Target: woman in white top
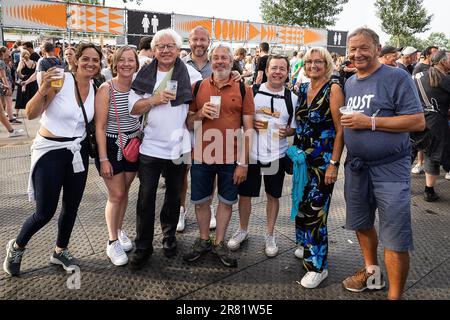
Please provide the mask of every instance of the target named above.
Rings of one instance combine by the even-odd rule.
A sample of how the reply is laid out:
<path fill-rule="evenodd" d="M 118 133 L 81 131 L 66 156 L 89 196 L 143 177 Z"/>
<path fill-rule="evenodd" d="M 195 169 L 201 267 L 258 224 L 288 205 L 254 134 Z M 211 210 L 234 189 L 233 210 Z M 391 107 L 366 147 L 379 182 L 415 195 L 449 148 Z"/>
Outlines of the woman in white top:
<path fill-rule="evenodd" d="M 61 265 L 64 269 L 72 272 L 77 269 L 78 261 L 72 256 L 67 248 L 85 187 L 88 169 L 88 149 L 86 135 L 86 126 L 81 108 L 78 103 L 75 85 L 77 84 L 86 113 L 89 122 L 94 117 L 94 101 L 95 91 L 91 80 L 100 70 L 101 51 L 92 44 L 80 44 L 77 49 L 75 60 L 76 69 L 73 75 L 69 73 L 64 74 L 63 85 L 59 87 L 52 87 L 51 83 L 59 73 L 55 66 L 43 74 L 41 85 L 35 96 L 27 103 L 26 112 L 28 119 L 34 119 L 41 116 L 41 126 L 32 146 L 31 165 L 29 184 L 29 194 L 30 200 L 36 200 L 36 212 L 25 221 L 17 238 L 10 240 L 7 246 L 7 255 L 3 265 L 5 272 L 14 276 L 19 274 L 21 261 L 25 248 L 32 236 L 47 224 L 53 217 L 57 208 L 61 191 L 63 189 L 61 212 L 59 218 L 56 246 L 50 258 L 51 263 Z"/>
<path fill-rule="evenodd" d="M 99 157 L 96 161 L 96 166 L 104 180 L 108 191 L 108 199 L 105 210 L 105 215 L 108 228 L 109 238 L 106 249 L 107 255 L 115 266 L 124 265 L 129 261 L 125 251 L 132 250 L 132 243 L 123 230 L 123 222 L 128 202 L 128 192 L 138 170 L 138 162 L 129 162 L 123 156 L 122 148 L 126 147 L 129 141 L 139 134 L 140 123 L 138 118 L 130 116 L 128 108 L 128 99 L 134 73 L 139 70 L 138 56 L 134 49 L 128 46 L 123 46 L 113 54 L 111 65 L 113 73 L 117 75 L 110 81 L 101 85 L 95 101 L 96 138 L 98 143 Z"/>

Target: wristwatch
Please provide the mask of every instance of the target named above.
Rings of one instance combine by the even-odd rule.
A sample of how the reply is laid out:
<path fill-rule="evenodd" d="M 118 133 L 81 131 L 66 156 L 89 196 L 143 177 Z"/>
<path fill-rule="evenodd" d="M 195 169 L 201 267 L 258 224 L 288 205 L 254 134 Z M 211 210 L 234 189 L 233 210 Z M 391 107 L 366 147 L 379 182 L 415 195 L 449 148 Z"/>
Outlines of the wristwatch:
<path fill-rule="evenodd" d="M 238 166 L 246 168 L 248 168 L 248 164 L 246 164 L 242 163 L 238 161 L 236 162 L 237 166 Z"/>
<path fill-rule="evenodd" d="M 339 167 L 340 163 L 339 161 L 330 160 L 330 164 L 331 164 L 337 168 Z"/>

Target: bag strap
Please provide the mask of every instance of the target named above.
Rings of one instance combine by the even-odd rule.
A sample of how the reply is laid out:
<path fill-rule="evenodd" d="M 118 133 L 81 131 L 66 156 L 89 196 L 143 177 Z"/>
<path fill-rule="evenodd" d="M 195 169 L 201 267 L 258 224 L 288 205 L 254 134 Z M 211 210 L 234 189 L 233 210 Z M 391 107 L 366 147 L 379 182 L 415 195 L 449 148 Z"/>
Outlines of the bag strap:
<path fill-rule="evenodd" d="M 292 101 L 291 91 L 287 88 L 285 88 L 285 90 L 284 97 L 287 110 L 289 115 L 288 122 L 288 127 L 290 127 L 294 113 L 294 109 Z"/>
<path fill-rule="evenodd" d="M 113 85 L 112 84 L 112 80 L 107 82 L 110 88 L 110 95 L 111 95 L 115 111 L 116 119 L 118 130 L 119 135 L 120 147 L 122 150 L 122 154 L 124 151 L 123 144 L 120 126 L 120 120 L 118 114 L 116 102 Z"/>
<path fill-rule="evenodd" d="M 434 112 L 434 108 L 433 106 L 430 102 L 427 96 L 422 83 L 420 80 L 420 78 L 416 78 L 416 81 L 418 85 L 419 91 L 424 102 L 425 102 L 425 106 L 429 109 L 433 110 Z"/>
<path fill-rule="evenodd" d="M 73 73 L 70 74 L 73 76 L 76 96 L 77 98 L 77 102 L 82 111 L 86 127 L 86 131 L 90 130 L 89 129 L 88 122 L 89 124 L 87 117 L 84 105 L 79 91 L 78 84 L 75 77 Z"/>

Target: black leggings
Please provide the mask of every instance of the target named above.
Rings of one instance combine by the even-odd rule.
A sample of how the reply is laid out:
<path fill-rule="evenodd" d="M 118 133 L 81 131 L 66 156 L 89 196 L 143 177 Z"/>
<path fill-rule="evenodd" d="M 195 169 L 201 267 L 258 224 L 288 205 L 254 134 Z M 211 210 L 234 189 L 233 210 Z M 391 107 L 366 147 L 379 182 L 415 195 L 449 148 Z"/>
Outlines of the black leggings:
<path fill-rule="evenodd" d="M 87 178 L 88 168 L 88 158 L 87 149 L 84 145 L 81 151 L 85 172 L 74 173 L 72 164 L 73 156 L 72 152 L 67 149 L 60 149 L 51 151 L 47 153 L 39 159 L 35 166 L 32 178 L 35 190 L 36 206 L 36 212 L 26 220 L 16 240 L 18 247 L 25 247 L 28 243 L 32 236 L 48 223 L 53 217 L 56 211 L 62 187 L 63 191 L 62 204 L 60 216 L 58 222 L 58 233 L 56 245 L 61 248 L 67 248 L 77 214 L 77 211 L 83 195 Z"/>

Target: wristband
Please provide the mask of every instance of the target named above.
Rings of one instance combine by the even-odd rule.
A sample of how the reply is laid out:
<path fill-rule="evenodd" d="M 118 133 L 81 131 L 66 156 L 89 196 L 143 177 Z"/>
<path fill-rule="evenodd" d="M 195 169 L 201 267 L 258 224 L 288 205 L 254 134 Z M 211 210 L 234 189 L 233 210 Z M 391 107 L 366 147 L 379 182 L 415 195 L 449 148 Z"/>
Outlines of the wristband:
<path fill-rule="evenodd" d="M 371 119 L 371 129 L 372 131 L 376 131 L 376 123 L 375 116 L 372 116 Z"/>
<path fill-rule="evenodd" d="M 102 162 L 108 161 L 110 160 L 106 157 L 102 157 L 104 158 L 99 158 L 99 161 Z"/>

